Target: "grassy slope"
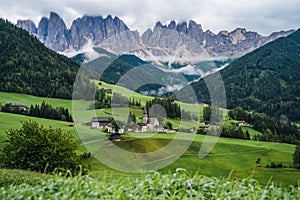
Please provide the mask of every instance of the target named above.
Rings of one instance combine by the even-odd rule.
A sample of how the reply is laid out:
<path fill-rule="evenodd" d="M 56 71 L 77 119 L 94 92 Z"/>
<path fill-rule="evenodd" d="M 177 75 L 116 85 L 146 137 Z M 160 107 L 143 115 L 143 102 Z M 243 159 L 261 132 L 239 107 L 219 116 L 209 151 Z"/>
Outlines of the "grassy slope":
<path fill-rule="evenodd" d="M 5 104 L 10 102 L 13 103 L 26 104 L 27 106 L 38 104 L 40 105 L 43 101 L 43 100 L 48 103 L 54 106 L 62 106 L 67 108 L 71 111 L 72 103 L 70 100 L 58 99 L 52 98 L 38 97 L 30 95 L 13 93 L 1 92 L 0 93 L 0 102 L 1 104 Z"/>
<path fill-rule="evenodd" d="M 295 147 L 294 145 L 275 143 L 251 141 L 225 138 L 219 138 L 218 142 L 207 157 L 200 159 L 199 156 L 199 151 L 204 139 L 204 135 L 196 135 L 194 141 L 187 151 L 177 160 L 166 168 L 158 170 L 164 173 L 173 172 L 178 168 L 183 168 L 192 173 L 198 172 L 208 176 L 226 177 L 233 170 L 232 178 L 244 178 L 253 175 L 253 177 L 263 184 L 267 184 L 270 179 L 279 184 L 288 185 L 292 184 L 295 185 L 298 183 L 300 175 L 300 171 L 289 167 L 292 163 L 292 157 Z M 142 135 L 146 138 L 140 138 L 142 134 L 132 134 L 131 132 L 130 136 L 125 136 L 125 141 L 114 143 L 124 150 L 138 152 L 136 153 L 152 152 L 157 150 L 169 143 L 174 136 L 174 134 L 157 134 L 153 137 L 149 132 Z M 272 169 L 265 167 L 272 162 L 279 163 L 279 162 L 288 167 L 279 169 Z M 93 143 L 87 144 L 87 148 L 91 149 L 94 153 L 102 146 L 100 141 Z M 99 170 L 92 173 L 96 176 L 103 176 Z M 133 162 L 128 158 L 122 164 Z M 256 164 L 257 158 L 261 158 L 261 164 Z M 106 151 L 107 147 L 101 147 L 102 151 Z M 136 160 L 137 163 L 142 162 L 141 160 Z M 110 155 L 113 157 L 119 155 Z M 151 164 L 155 166 L 155 162 Z"/>
<path fill-rule="evenodd" d="M 75 127 L 67 127 L 68 122 L 57 121 L 55 120 L 51 120 L 39 118 L 31 117 L 20 115 L 6 113 L 0 112 L 0 141 L 3 141 L 5 138 L 5 132 L 10 129 L 15 128 L 19 128 L 22 126 L 21 125 L 20 121 L 29 120 L 37 121 L 39 123 L 45 126 L 45 127 L 49 127 L 50 126 L 54 128 L 60 128 L 67 132 L 69 132 L 75 136 L 76 138 L 77 136 L 77 135 Z M 2 145 L 3 144 L 0 144 L 0 148 Z"/>
<path fill-rule="evenodd" d="M 209 156 L 203 159 L 198 159 L 198 152 L 204 137 L 205 136 L 197 135 L 191 149 L 174 163 L 167 168 L 160 170 L 164 172 L 174 170 L 179 167 L 187 169 L 194 172 L 198 170 L 203 174 L 213 176 L 227 176 L 231 170 L 234 170 L 233 177 L 248 177 L 256 166 L 254 177 L 266 184 L 270 177 L 273 176 L 273 180 L 285 184 L 295 184 L 297 183 L 300 172 L 296 170 L 288 168 L 280 169 L 270 169 L 263 167 L 272 162 L 280 162 L 288 166 L 292 164 L 292 155 L 294 151 L 294 146 L 285 144 L 260 142 L 220 138 L 218 143 Z M 0 112 L 0 141 L 5 140 L 5 131 L 11 128 L 18 128 L 20 125 L 19 121 L 29 119 L 34 120 L 46 126 L 58 127 L 73 134 L 78 137 L 75 127 L 66 127 L 68 123 L 64 122 L 44 119 L 34 118 L 18 115 L 3 113 Z M 39 104 L 44 100 L 48 103 L 57 106 L 64 106 L 72 109 L 72 101 L 57 99 L 42 98 L 21 94 L 1 93 L 0 102 L 3 103 L 9 102 L 29 104 Z M 174 135 L 170 134 L 159 134 L 152 140 L 145 141 L 140 139 L 124 142 L 124 144 L 119 144 L 125 149 L 131 149 L 134 147 L 138 147 L 137 151 L 152 151 L 169 142 L 167 141 L 158 140 L 159 138 L 168 139 L 172 139 Z M 124 173 L 114 171 L 104 165 L 99 163 L 95 159 L 90 161 L 93 164 L 92 169 L 95 176 L 108 174 L 129 175 Z M 90 129 L 90 127 L 79 127 L 88 133 L 86 138 L 81 138 L 84 140 L 90 140 L 89 136 L 97 137 L 99 131 Z M 139 94 L 134 94 L 139 98 L 143 97 L 142 104 L 152 97 L 146 97 Z M 255 164 L 257 158 L 262 158 L 261 167 Z M 89 105 L 86 101 L 81 105 L 83 110 Z M 115 86 L 103 83 L 102 87 L 109 88 Z M 137 108 L 134 112 L 139 115 L 143 112 Z M 175 125 L 175 129 L 178 122 L 178 120 L 171 120 Z M 86 151 L 84 147 L 80 147 L 80 152 Z M 120 87 L 119 89 L 126 93 L 126 89 Z M 191 123 L 186 123 L 187 128 Z"/>
<path fill-rule="evenodd" d="M 280 162 L 288 166 L 292 164 L 292 156 L 295 147 L 292 145 L 276 143 L 261 142 L 223 138 L 219 138 L 218 142 L 210 154 L 203 159 L 199 159 L 198 153 L 204 138 L 202 135 L 196 135 L 194 142 L 186 153 L 175 162 L 166 168 L 161 170 L 163 172 L 173 171 L 177 168 L 184 168 L 193 173 L 199 170 L 199 173 L 210 176 L 227 176 L 234 169 L 233 177 L 247 177 L 252 174 L 254 167 L 256 167 L 254 177 L 265 185 L 273 175 L 273 180 L 278 183 L 283 183 L 284 185 L 293 184 L 297 184 L 300 176 L 300 171 L 288 168 L 278 169 L 271 169 L 264 167 L 271 162 Z M 77 133 L 75 127 L 67 127 L 65 122 L 35 118 L 30 118 L 25 116 L 3 113 L 0 112 L 0 136 L 3 141 L 4 132 L 10 128 L 16 128 L 20 126 L 19 120 L 24 120 L 31 119 L 47 126 L 57 127 L 69 132 L 77 137 Z M 151 139 L 132 139 L 117 144 L 126 150 L 135 149 L 139 152 L 155 151 L 169 142 L 174 136 L 174 134 L 157 134 Z M 96 176 L 102 176 L 106 174 L 129 175 L 124 173 L 114 171 L 104 165 L 99 163 L 95 160 L 91 160 L 92 165 L 92 173 Z M 88 141 L 100 134 L 98 130 L 92 130 L 88 127 L 79 127 L 88 133 L 86 138 L 82 138 L 84 141 Z M 257 158 L 262 158 L 261 166 L 255 164 Z M 94 143 L 87 146 L 94 145 L 98 146 L 100 143 Z M 80 152 L 86 151 L 82 145 Z M 147 136 L 145 133 L 143 136 Z"/>
<path fill-rule="evenodd" d="M 123 95 L 128 95 L 128 97 L 136 99 L 140 99 L 141 101 L 141 105 L 144 106 L 146 102 L 154 98 L 152 97 L 146 96 L 136 92 L 134 92 L 124 87 L 116 85 L 109 84 L 104 82 L 100 82 L 103 84 L 98 87 L 102 88 L 100 87 L 111 89 L 115 92 L 120 93 Z"/>

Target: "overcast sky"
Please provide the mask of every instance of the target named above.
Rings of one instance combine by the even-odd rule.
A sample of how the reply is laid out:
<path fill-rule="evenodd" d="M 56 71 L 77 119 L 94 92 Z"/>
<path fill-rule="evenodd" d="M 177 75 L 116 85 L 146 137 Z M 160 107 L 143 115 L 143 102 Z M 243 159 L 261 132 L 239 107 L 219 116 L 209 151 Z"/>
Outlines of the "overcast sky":
<path fill-rule="evenodd" d="M 101 15 L 104 17 L 109 14 L 120 17 L 131 29 L 135 29 L 153 27 L 156 21 L 160 21 L 165 24 L 169 22 L 173 19 L 178 22 L 187 21 L 191 19 L 201 24 L 204 30 L 211 29 L 215 34 L 222 30 L 233 30 L 238 27 L 246 28 L 248 30 L 256 31 L 261 34 L 266 35 L 276 31 L 300 28 L 300 0 L 10 0 L 0 0 L 0 17 L 8 19 L 14 23 L 19 19 L 31 19 L 37 24 L 42 16 L 49 16 L 50 11 L 56 11 L 64 20 L 69 28 L 73 20 L 85 14 L 90 15 Z"/>

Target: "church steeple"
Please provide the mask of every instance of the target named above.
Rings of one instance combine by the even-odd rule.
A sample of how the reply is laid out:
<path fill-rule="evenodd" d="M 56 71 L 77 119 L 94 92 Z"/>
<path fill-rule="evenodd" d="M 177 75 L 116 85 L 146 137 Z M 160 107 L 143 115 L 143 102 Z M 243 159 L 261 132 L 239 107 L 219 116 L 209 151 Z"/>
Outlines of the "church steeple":
<path fill-rule="evenodd" d="M 147 124 L 148 120 L 148 115 L 146 107 L 144 108 L 143 119 L 143 123 Z"/>

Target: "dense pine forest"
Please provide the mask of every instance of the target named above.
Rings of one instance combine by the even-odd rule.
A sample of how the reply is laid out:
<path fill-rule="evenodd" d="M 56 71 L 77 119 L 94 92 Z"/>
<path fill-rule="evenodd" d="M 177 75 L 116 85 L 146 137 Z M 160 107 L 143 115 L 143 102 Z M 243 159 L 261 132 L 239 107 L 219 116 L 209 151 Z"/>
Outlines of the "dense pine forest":
<path fill-rule="evenodd" d="M 9 22 L 2 19 L 0 19 L 0 91 L 23 93 L 46 97 L 55 97 L 69 99 L 71 98 L 73 83 L 75 79 L 77 71 L 80 66 L 78 64 L 64 56 L 60 55 L 44 46 L 38 39 L 33 36 L 30 36 L 28 32 L 18 28 Z"/>
<path fill-rule="evenodd" d="M 258 112 L 265 113 L 271 116 L 278 117 L 285 114 L 291 121 L 300 120 L 300 104 L 299 100 L 300 94 L 300 30 L 299 30 L 285 38 L 281 38 L 266 45 L 250 53 L 235 61 L 220 72 L 224 82 L 226 91 L 228 107 L 233 108 L 237 106 L 240 106 L 248 110 L 254 110 Z M 200 101 L 209 102 L 209 94 L 205 84 L 204 80 L 201 80 L 193 85 L 200 100 Z"/>

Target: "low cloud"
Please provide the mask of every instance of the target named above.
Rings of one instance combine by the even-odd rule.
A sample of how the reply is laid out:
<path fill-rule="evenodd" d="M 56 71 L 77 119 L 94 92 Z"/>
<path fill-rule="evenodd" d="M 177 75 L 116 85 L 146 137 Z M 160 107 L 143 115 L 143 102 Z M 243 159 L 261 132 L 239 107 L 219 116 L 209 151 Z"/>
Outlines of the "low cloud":
<path fill-rule="evenodd" d="M 32 19 L 37 23 L 42 16 L 49 16 L 49 11 L 54 11 L 62 16 L 68 26 L 70 26 L 73 20 L 85 14 L 106 16 L 110 14 L 114 16 L 120 16 L 130 28 L 135 29 L 148 27 L 152 27 L 156 21 L 160 21 L 165 24 L 174 19 L 178 22 L 185 21 L 192 19 L 203 25 L 204 29 L 209 29 L 216 33 L 222 30 L 232 30 L 237 27 L 243 27 L 249 30 L 257 31 L 262 34 L 268 34 L 274 31 L 299 28 L 300 14 L 300 0 L 294 0 L 285 1 L 279 0 L 266 0 L 260 1 L 244 0 L 240 1 L 230 0 L 212 0 L 208 1 L 204 0 L 188 0 L 184 1 L 180 0 L 142 0 L 116 0 L 112 1 L 98 0 L 42 0 L 32 0 L 26 1 L 20 0 L 8 1 L 0 0 L 1 5 L 0 10 L 0 17 L 8 19 L 15 23 L 19 19 Z"/>

